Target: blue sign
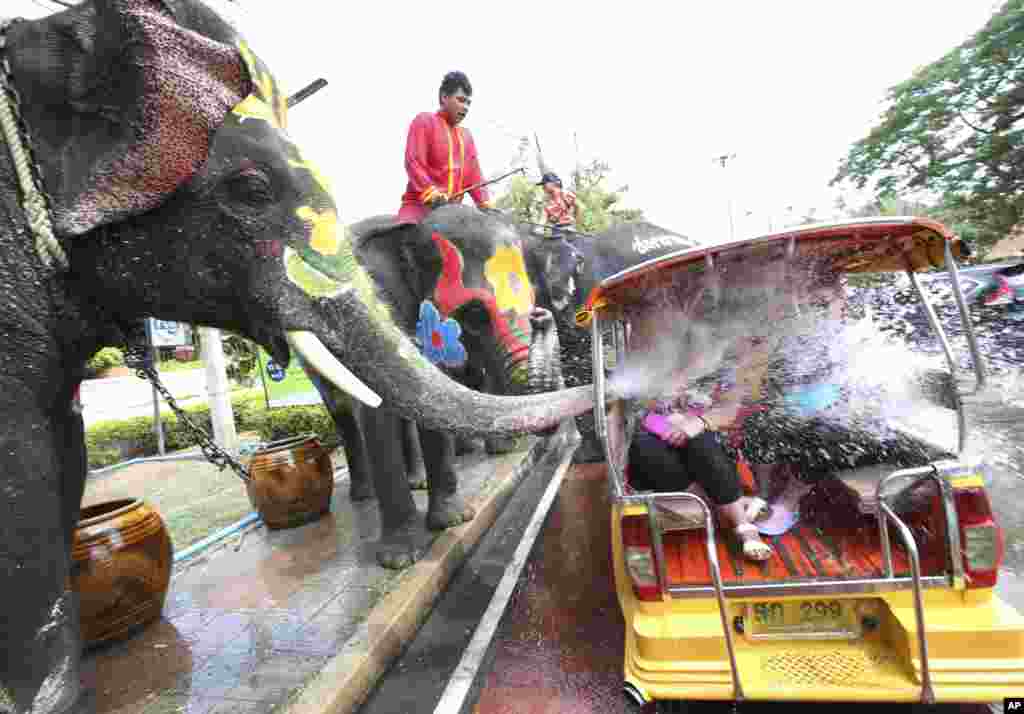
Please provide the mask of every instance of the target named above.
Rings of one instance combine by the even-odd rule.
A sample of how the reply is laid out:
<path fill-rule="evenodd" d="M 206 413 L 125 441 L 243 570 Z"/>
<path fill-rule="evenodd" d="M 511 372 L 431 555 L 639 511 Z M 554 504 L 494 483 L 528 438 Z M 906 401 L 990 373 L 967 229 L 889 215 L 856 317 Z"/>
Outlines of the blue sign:
<path fill-rule="evenodd" d="M 270 378 L 271 379 L 276 382 L 280 382 L 284 380 L 286 376 L 286 371 L 272 359 L 268 359 L 266 365 L 267 373 Z"/>

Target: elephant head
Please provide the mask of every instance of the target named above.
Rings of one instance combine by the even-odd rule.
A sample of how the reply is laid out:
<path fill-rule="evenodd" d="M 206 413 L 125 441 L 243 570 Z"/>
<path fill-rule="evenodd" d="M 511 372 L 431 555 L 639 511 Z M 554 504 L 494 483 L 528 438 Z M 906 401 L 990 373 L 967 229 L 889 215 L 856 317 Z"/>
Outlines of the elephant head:
<path fill-rule="evenodd" d="M 652 260 L 673 252 L 698 246 L 697 241 L 647 222 L 634 222 L 615 225 L 599 234 L 557 239 L 532 237 L 528 239 L 525 250 L 538 292 L 538 304 L 549 307 L 564 324 L 573 324 L 575 310 L 583 304 L 591 292 L 603 279 L 648 260 Z"/>
<path fill-rule="evenodd" d="M 287 101 L 270 72 L 229 26 L 198 2 L 163 3 L 152 0 L 97 0 L 40 21 L 15 25 L 9 33 L 13 74 L 50 198 L 56 231 L 65 237 L 77 290 L 118 321 L 151 315 L 234 330 L 262 344 L 283 365 L 294 347 L 327 378 L 366 401 L 375 402 L 373 392 L 385 397 L 394 408 L 432 427 L 478 433 L 507 433 L 548 427 L 572 411 L 587 408 L 583 394 L 500 400 L 470 392 L 439 374 L 403 335 L 389 304 L 379 296 L 341 233 L 327 181 L 287 134 Z M 509 325 L 508 345 L 515 341 L 515 326 Z"/>
<path fill-rule="evenodd" d="M 47 713 L 67 710 L 78 697 L 78 625 L 73 598 L 67 589 L 71 540 L 84 486 L 86 464 L 81 416 L 72 413 L 72 399 L 88 356 L 109 339 L 111 328 L 151 316 L 234 330 L 262 344 L 284 365 L 294 347 L 324 376 L 369 403 L 382 398 L 398 412 L 438 429 L 505 434 L 548 429 L 564 417 L 591 407 L 590 389 L 517 397 L 486 396 L 461 387 L 429 363 L 402 331 L 338 229 L 336 210 L 326 180 L 287 134 L 287 100 L 271 74 L 232 27 L 196 0 L 91 0 L 45 18 L 0 26 L 0 276 L 5 302 L 0 318 L 0 590 L 6 594 L 0 624 L 0 656 L 0 710 Z"/>
<path fill-rule="evenodd" d="M 507 220 L 462 205 L 449 205 L 432 212 L 421 224 L 392 226 L 389 218 L 371 218 L 352 226 L 358 257 L 387 298 L 397 321 L 408 334 L 415 334 L 427 359 L 453 372 L 479 366 L 498 379 L 493 387 L 500 393 L 518 394 L 550 390 L 556 382 L 558 360 L 557 337 L 547 311 L 538 307 L 535 290 L 527 268 L 521 235 Z"/>

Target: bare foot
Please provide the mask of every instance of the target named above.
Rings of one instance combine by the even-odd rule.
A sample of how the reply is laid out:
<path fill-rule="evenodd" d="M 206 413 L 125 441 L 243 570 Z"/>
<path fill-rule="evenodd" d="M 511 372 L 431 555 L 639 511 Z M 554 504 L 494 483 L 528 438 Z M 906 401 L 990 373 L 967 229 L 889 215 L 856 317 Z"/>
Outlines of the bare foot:
<path fill-rule="evenodd" d="M 773 552 L 772 548 L 767 544 L 762 541 L 756 527 L 748 522 L 735 527 L 734 531 L 737 537 L 741 541 L 744 556 L 748 559 L 755 561 L 764 561 L 768 559 L 772 556 Z"/>

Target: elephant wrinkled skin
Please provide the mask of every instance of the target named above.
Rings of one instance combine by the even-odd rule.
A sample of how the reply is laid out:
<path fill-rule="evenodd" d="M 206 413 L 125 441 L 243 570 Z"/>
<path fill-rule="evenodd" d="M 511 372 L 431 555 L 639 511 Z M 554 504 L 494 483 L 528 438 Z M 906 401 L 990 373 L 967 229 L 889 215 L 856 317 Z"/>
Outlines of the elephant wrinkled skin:
<path fill-rule="evenodd" d="M 74 595 L 67 590 L 71 541 L 84 487 L 86 464 L 82 419 L 72 408 L 87 358 L 102 346 L 117 342 L 119 327 L 149 316 L 233 330 L 261 344 L 284 366 L 294 345 L 322 374 L 371 402 L 375 392 L 392 410 L 437 430 L 510 434 L 545 429 L 593 404 L 590 389 L 517 397 L 496 397 L 467 390 L 430 364 L 398 327 L 336 226 L 336 209 L 323 177 L 287 135 L 287 101 L 267 69 L 230 26 L 197 0 L 92 0 L 41 19 L 11 24 L 3 51 L 20 103 L 25 132 L 29 135 L 56 232 L 68 260 L 66 270 L 38 249 L 23 206 L 22 188 L 7 146 L 0 147 L 0 376 L 0 684 L 0 711 L 41 714 L 89 709 L 79 685 L 80 639 Z"/>
<path fill-rule="evenodd" d="M 419 225 L 395 225 L 389 217 L 372 217 L 352 226 L 357 257 L 388 304 L 397 323 L 409 336 L 415 336 L 428 358 L 463 383 L 485 374 L 488 392 L 500 394 L 536 393 L 555 390 L 559 385 L 557 336 L 550 312 L 536 307 L 535 293 L 523 253 L 521 235 L 507 221 L 467 206 L 451 205 L 434 211 Z M 459 525 L 476 515 L 458 494 L 453 437 L 425 426 L 419 429 L 409 422 L 382 423 L 387 418 L 352 403 L 311 370 L 307 370 L 332 415 L 345 444 L 353 497 L 364 498 L 376 491 L 381 516 L 382 536 L 377 559 L 384 567 L 401 568 L 412 565 L 416 510 L 408 482 L 418 457 L 422 458 L 428 491 L 427 527 L 435 531 Z"/>

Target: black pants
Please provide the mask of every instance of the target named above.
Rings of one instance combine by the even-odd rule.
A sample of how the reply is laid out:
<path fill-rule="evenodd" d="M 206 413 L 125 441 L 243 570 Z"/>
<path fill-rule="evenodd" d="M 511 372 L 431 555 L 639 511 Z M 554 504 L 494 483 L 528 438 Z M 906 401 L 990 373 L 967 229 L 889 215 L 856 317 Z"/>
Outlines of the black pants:
<path fill-rule="evenodd" d="M 735 501 L 741 496 L 740 481 L 735 461 L 728 456 L 716 432 L 704 432 L 686 442 L 683 447 L 673 447 L 640 427 L 633 438 L 629 452 L 629 465 L 630 481 L 633 487 L 639 490 L 668 491 L 683 491 L 695 481 L 705 490 L 716 505 L 726 505 Z"/>

